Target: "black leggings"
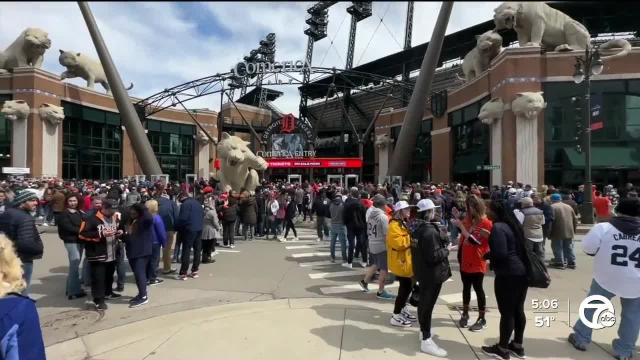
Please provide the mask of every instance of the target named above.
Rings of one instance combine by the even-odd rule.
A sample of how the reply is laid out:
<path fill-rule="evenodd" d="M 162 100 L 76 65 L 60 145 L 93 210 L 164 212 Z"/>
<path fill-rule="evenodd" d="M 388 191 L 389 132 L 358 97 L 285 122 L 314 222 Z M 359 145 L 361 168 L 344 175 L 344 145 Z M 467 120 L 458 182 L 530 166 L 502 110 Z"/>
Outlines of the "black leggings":
<path fill-rule="evenodd" d="M 405 306 L 407 302 L 412 289 L 412 282 L 411 278 L 395 276 L 399 283 L 399 286 L 395 302 L 394 309 L 394 314 L 400 314 L 402 310 Z"/>
<path fill-rule="evenodd" d="M 431 336 L 431 331 L 432 313 L 442 287 L 442 283 L 435 283 L 432 281 L 420 281 L 420 291 L 418 307 L 418 317 L 421 331 L 422 331 L 423 340 L 429 339 Z"/>
<path fill-rule="evenodd" d="M 287 218 L 286 221 L 285 230 L 286 228 L 284 237 L 286 238 L 288 235 L 290 229 L 293 231 L 294 237 L 297 237 L 297 232 L 295 226 L 293 222 L 293 219 Z"/>
<path fill-rule="evenodd" d="M 223 222 L 223 243 L 225 246 L 228 245 L 234 245 L 234 228 L 235 222 Z"/>
<path fill-rule="evenodd" d="M 500 321 L 500 336 L 499 345 L 506 349 L 509 343 L 512 333 L 514 333 L 514 337 L 513 341 L 518 344 L 522 344 L 524 332 L 526 324 L 526 318 L 524 310 L 524 305 L 528 288 L 528 282 L 526 276 L 496 276 L 494 285 L 496 298 L 499 311 L 501 316 Z"/>
<path fill-rule="evenodd" d="M 470 273 L 460 272 L 463 285 L 463 300 L 464 312 L 468 312 L 468 310 L 471 298 L 471 287 L 473 286 L 475 292 L 477 297 L 478 308 L 481 313 L 481 317 L 484 317 L 484 314 L 486 306 L 486 298 L 485 293 L 483 287 L 483 283 L 484 273 Z"/>

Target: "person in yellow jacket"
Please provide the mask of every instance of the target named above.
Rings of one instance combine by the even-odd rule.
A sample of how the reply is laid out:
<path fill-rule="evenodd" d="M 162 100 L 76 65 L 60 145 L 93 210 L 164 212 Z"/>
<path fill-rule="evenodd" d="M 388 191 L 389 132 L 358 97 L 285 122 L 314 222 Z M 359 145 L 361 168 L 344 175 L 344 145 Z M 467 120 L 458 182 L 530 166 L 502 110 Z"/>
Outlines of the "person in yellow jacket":
<path fill-rule="evenodd" d="M 401 327 L 409 327 L 417 320 L 416 316 L 411 313 L 407 307 L 407 302 L 412 289 L 413 267 L 411 253 L 411 235 L 406 223 L 410 216 L 410 210 L 411 206 L 405 201 L 398 201 L 394 207 L 394 213 L 389 225 L 386 240 L 389 271 L 394 274 L 399 282 L 399 288 L 395 303 L 393 315 L 390 321 L 391 325 Z"/>

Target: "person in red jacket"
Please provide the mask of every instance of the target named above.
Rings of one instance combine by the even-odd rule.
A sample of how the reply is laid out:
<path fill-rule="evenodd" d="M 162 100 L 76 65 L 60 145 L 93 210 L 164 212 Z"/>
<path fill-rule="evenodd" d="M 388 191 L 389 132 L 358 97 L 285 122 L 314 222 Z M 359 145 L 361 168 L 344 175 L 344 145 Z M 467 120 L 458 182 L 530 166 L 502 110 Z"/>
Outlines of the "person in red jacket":
<path fill-rule="evenodd" d="M 492 227 L 492 222 L 487 218 L 485 205 L 484 201 L 475 195 L 469 195 L 466 200 L 466 217 L 460 222 L 458 209 L 454 208 L 452 212 L 453 216 L 452 222 L 460 229 L 461 235 L 458 254 L 458 259 L 460 266 L 461 279 L 463 283 L 463 313 L 459 323 L 460 328 L 467 327 L 469 318 L 469 307 L 471 295 L 471 287 L 473 286 L 478 301 L 479 317 L 477 321 L 469 327 L 469 331 L 480 331 L 486 327 L 485 313 L 486 305 L 486 299 L 483 287 L 483 281 L 487 268 L 487 263 L 484 257 L 489 250 L 489 237 Z"/>

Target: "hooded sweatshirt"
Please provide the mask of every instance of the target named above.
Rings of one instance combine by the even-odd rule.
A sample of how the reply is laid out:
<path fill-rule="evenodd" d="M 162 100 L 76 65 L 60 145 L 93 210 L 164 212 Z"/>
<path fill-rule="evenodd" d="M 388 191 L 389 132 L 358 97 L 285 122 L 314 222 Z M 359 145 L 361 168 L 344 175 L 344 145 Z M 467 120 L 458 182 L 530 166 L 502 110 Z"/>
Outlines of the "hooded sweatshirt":
<path fill-rule="evenodd" d="M 343 200 L 340 195 L 336 195 L 332 201 L 330 206 L 331 224 L 334 225 L 343 225 L 343 208 L 344 210 Z"/>
<path fill-rule="evenodd" d="M 372 206 L 368 211 L 370 211 L 367 221 L 367 232 L 369 243 L 369 252 L 373 254 L 378 254 L 386 251 L 386 237 L 388 229 L 389 220 L 384 210 Z"/>
<path fill-rule="evenodd" d="M 583 239 L 582 246 L 585 253 L 594 257 L 593 276 L 595 281 L 604 289 L 622 298 L 640 298 L 640 218 L 625 216 L 616 216 L 608 222 L 596 224 Z"/>

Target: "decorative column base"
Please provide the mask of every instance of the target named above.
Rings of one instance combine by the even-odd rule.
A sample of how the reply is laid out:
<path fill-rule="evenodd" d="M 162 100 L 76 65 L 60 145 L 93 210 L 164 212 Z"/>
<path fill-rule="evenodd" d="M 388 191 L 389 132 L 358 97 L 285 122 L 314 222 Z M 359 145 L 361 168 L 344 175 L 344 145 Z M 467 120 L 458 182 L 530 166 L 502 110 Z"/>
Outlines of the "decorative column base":
<path fill-rule="evenodd" d="M 378 183 L 383 184 L 385 180 L 389 167 L 389 146 L 383 147 L 378 147 Z"/>
<path fill-rule="evenodd" d="M 517 136 L 516 141 L 517 146 L 516 153 L 516 167 L 517 181 L 526 184 L 531 184 L 534 188 L 538 186 L 538 151 L 537 122 L 537 118 L 531 119 L 516 117 L 516 132 Z"/>
<path fill-rule="evenodd" d="M 59 126 L 54 126 L 47 123 L 44 126 L 44 131 L 42 139 L 42 172 L 43 176 L 57 177 L 58 175 L 59 132 Z"/>
<path fill-rule="evenodd" d="M 27 130 L 28 124 L 26 120 L 21 121 L 12 121 L 12 149 L 11 153 L 12 161 L 12 167 L 27 168 L 27 147 L 28 143 Z"/>
<path fill-rule="evenodd" d="M 502 124 L 500 119 L 493 122 L 491 126 L 491 136 L 490 134 L 491 144 L 490 154 L 491 160 L 491 165 L 497 165 L 501 167 L 490 171 L 491 177 L 490 181 L 492 186 L 499 186 L 503 183 L 502 178 Z"/>

